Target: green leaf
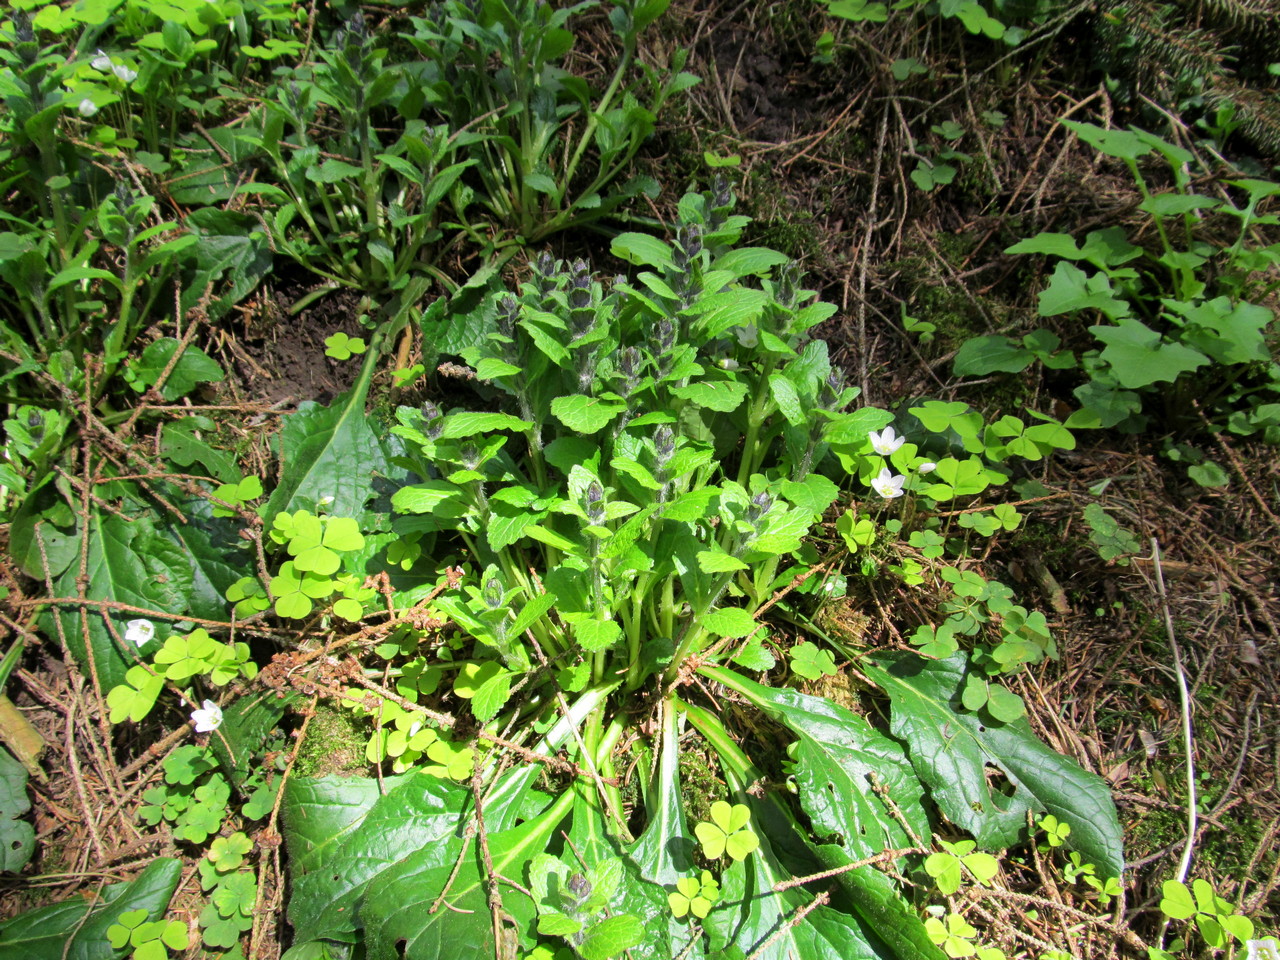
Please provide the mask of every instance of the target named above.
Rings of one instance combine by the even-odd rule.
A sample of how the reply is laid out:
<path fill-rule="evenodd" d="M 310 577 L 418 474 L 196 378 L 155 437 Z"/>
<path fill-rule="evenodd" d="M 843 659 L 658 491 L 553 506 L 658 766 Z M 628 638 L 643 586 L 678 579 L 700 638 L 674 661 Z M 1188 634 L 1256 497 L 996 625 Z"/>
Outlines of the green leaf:
<path fill-rule="evenodd" d="M 621 234 L 613 239 L 610 251 L 616 256 L 632 264 L 652 267 L 662 270 L 671 265 L 673 254 L 671 246 L 659 239 L 649 235 L 631 232 Z"/>
<path fill-rule="evenodd" d="M 586 936 L 576 948 L 583 960 L 608 960 L 643 942 L 645 933 L 644 926 L 639 918 L 630 914 L 624 914 L 606 918 L 589 927 Z"/>
<path fill-rule="evenodd" d="M 1160 334 L 1137 319 L 1123 318 L 1114 325 L 1094 325 L 1088 329 L 1107 345 L 1101 353 L 1101 359 L 1110 364 L 1112 372 L 1121 387 L 1132 389 L 1149 385 L 1156 382 L 1172 382 L 1182 374 L 1208 364 L 1209 358 L 1180 344 L 1164 341 Z"/>
<path fill-rule="evenodd" d="M 791 258 L 784 253 L 763 247 L 745 247 L 730 250 L 716 259 L 714 265 L 714 269 L 728 271 L 736 279 L 749 275 L 766 275 L 772 267 L 787 263 Z"/>
<path fill-rule="evenodd" d="M 708 632 L 716 636 L 734 638 L 746 637 L 761 628 L 761 624 L 745 609 L 737 607 L 728 607 L 710 611 L 702 617 L 701 624 Z"/>
<path fill-rule="evenodd" d="M 1163 883 L 1162 888 L 1163 897 L 1160 902 L 1160 909 L 1164 914 L 1172 919 L 1185 920 L 1193 916 L 1196 912 L 1196 905 L 1190 891 L 1186 885 L 1176 880 L 1168 880 Z"/>
<path fill-rule="evenodd" d="M 882 655 L 863 669 L 888 695 L 892 704 L 891 731 L 908 744 L 911 761 L 945 815 L 987 848 L 1003 848 L 1020 841 L 1028 812 L 1049 812 L 1073 826 L 1069 844 L 1106 876 L 1118 876 L 1123 866 L 1122 836 L 1113 801 L 1104 781 L 1038 741 L 1025 719 L 1003 724 L 957 707 L 968 661 L 962 654 L 946 660 L 929 660 L 906 653 Z M 988 774 L 998 769 L 1013 789 L 1009 796 L 997 789 Z"/>
<path fill-rule="evenodd" d="M 170 403 L 188 394 L 201 383 L 222 381 L 224 375 L 222 368 L 199 347 L 192 345 L 186 345 L 161 389 L 162 397 Z M 173 338 L 165 337 L 153 342 L 146 347 L 140 359 L 133 364 L 133 370 L 140 380 L 148 386 L 154 385 L 181 346 L 181 342 Z"/>
<path fill-rule="evenodd" d="M 564 425 L 579 433 L 588 435 L 593 434 L 602 429 L 627 407 L 625 403 L 581 395 L 558 396 L 551 404 L 551 411 Z"/>
<path fill-rule="evenodd" d="M 1063 125 L 1074 131 L 1080 138 L 1106 155 L 1119 159 L 1133 161 L 1150 153 L 1153 148 L 1134 132 L 1102 128 L 1090 123 L 1067 119 L 1061 121 Z"/>
<path fill-rule="evenodd" d="M 125 913 L 141 909 L 151 921 L 162 919 L 182 872 L 182 862 L 176 859 L 164 858 L 153 861 L 134 880 L 104 887 L 93 902 L 75 898 L 23 913 L 0 925 L 0 957 L 15 960 L 105 960 L 116 955 L 108 946 L 108 929 L 117 924 Z"/>
<path fill-rule="evenodd" d="M 521 431 L 529 429 L 533 424 L 511 415 L 491 412 L 459 412 L 449 414 L 442 422 L 439 438 L 444 440 L 473 437 L 478 434 L 504 430 Z"/>
<path fill-rule="evenodd" d="M 953 372 L 958 376 L 980 376 L 995 372 L 1021 372 L 1035 360 L 1034 354 L 1010 337 L 992 335 L 972 338 L 963 343 L 953 360 Z"/>
<path fill-rule="evenodd" d="M 828 700 L 780 687 L 765 687 L 724 668 L 703 667 L 701 673 L 733 689 L 790 730 L 798 738 L 787 751 L 789 769 L 799 788 L 800 802 L 819 836 L 840 838 L 851 860 L 874 855 L 886 849 L 906 847 L 915 843 L 898 820 L 903 816 L 916 834 L 926 836 L 931 832 L 923 803 L 923 787 L 899 745 L 874 729 L 867 720 Z M 897 809 L 873 789 L 877 782 Z"/>
<path fill-rule="evenodd" d="M 746 396 L 747 388 L 745 382 L 727 381 L 702 381 L 671 389 L 671 393 L 675 396 L 701 407 L 721 412 L 731 412 L 739 407 Z"/>
<path fill-rule="evenodd" d="M 282 418 L 279 447 L 283 463 L 281 479 L 266 505 L 266 516 L 312 507 L 326 497 L 334 497 L 329 509 L 334 515 L 358 516 L 363 513 L 365 502 L 372 496 L 375 476 L 389 472 L 387 457 L 364 412 L 364 389 L 358 389 L 338 396 L 328 408 L 309 401 L 301 403 L 297 412 Z"/>
<path fill-rule="evenodd" d="M 7 750 L 0 748 L 0 872 L 17 873 L 30 860 L 34 847 L 34 828 L 31 824 L 19 818 L 29 810 L 31 805 L 26 792 L 28 774 L 25 768 L 11 756 Z"/>
<path fill-rule="evenodd" d="M 216 479 L 227 482 L 237 477 L 238 471 L 234 456 L 226 451 L 212 447 L 204 439 L 197 437 L 196 433 L 214 430 L 214 424 L 205 417 L 189 417 L 167 423 L 162 427 L 160 453 L 180 468 L 189 468 L 198 461 Z"/>
<path fill-rule="evenodd" d="M 1067 261 L 1059 261 L 1048 286 L 1038 297 L 1039 315 L 1048 317 L 1079 310 L 1096 309 L 1113 320 L 1130 315 L 1131 309 L 1129 302 L 1115 297 L 1109 278 L 1104 274 L 1098 273 L 1091 276 Z"/>
<path fill-rule="evenodd" d="M 178 614 L 186 611 L 192 583 L 191 561 L 144 516 L 130 522 L 95 511 L 90 514 L 85 593 L 86 599 L 124 603 L 136 607 Z M 104 612 L 94 605 L 82 612 L 67 604 L 42 618 L 50 636 L 58 636 L 54 618 L 60 619 L 68 646 L 87 676 L 92 676 L 91 659 L 104 692 L 125 682 L 126 671 L 137 662 L 136 652 L 117 642 L 104 624 Z M 72 564 L 55 583 L 55 596 L 71 598 L 77 597 L 78 564 Z M 121 636 L 124 622 L 135 615 L 112 617 Z"/>

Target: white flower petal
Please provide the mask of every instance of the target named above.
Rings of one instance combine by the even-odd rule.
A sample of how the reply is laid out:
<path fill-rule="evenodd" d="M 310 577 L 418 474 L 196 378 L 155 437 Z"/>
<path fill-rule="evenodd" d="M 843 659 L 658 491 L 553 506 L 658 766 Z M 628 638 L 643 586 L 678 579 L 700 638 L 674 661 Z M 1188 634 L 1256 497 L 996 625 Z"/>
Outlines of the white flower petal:
<path fill-rule="evenodd" d="M 141 648 L 155 636 L 155 626 L 151 621 L 144 619 L 136 619 L 127 622 L 124 640 Z"/>
<path fill-rule="evenodd" d="M 883 456 L 889 456 L 904 444 L 906 438 L 896 437 L 893 426 L 886 426 L 882 432 L 871 431 L 868 435 L 874 451 Z"/>
<path fill-rule="evenodd" d="M 934 462 L 930 462 L 926 461 L 918 466 L 918 472 L 922 474 L 926 474 L 935 470 L 938 465 Z"/>
<path fill-rule="evenodd" d="M 204 700 L 201 708 L 192 712 L 191 720 L 197 733 L 205 733 L 214 731 L 221 725 L 223 718 L 222 710 L 214 701 Z"/>
<path fill-rule="evenodd" d="M 114 65 L 111 69 L 114 74 L 125 84 L 131 83 L 138 75 L 136 71 L 124 65 Z"/>
<path fill-rule="evenodd" d="M 881 496 L 887 499 L 892 499 L 903 495 L 903 487 L 906 477 L 901 475 L 894 475 L 888 467 L 882 469 L 879 475 L 871 481 L 872 489 Z"/>
<path fill-rule="evenodd" d="M 102 72 L 111 71 L 112 65 L 110 57 L 99 48 L 97 51 L 97 55 L 90 63 L 93 68 Z"/>

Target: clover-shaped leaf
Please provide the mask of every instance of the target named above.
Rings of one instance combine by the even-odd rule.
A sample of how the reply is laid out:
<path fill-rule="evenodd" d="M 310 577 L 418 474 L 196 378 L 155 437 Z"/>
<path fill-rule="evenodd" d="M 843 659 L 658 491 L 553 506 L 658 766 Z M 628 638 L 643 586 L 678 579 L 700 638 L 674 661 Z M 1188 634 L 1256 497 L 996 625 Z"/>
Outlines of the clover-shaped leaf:
<path fill-rule="evenodd" d="M 749 827 L 750 809 L 744 804 L 731 805 L 724 801 L 717 801 L 710 807 L 711 821 L 698 823 L 695 827 L 695 833 L 701 844 L 704 855 L 709 859 L 717 859 L 726 852 L 735 860 L 742 860 L 759 846 L 759 839 Z"/>
<path fill-rule="evenodd" d="M 435 763 L 424 768 L 424 772 L 433 776 L 461 781 L 471 777 L 474 766 L 474 751 L 457 744 L 438 739 L 427 748 L 426 756 Z"/>
<path fill-rule="evenodd" d="M 710 871 L 703 870 L 700 878 L 682 878 L 676 882 L 676 890 L 668 894 L 668 902 L 674 916 L 679 919 L 691 914 L 700 919 L 705 919 L 714 903 L 720 898 L 719 886 Z"/>
<path fill-rule="evenodd" d="M 926 932 L 932 942 L 942 947 L 949 957 L 957 958 L 971 956 L 976 952 L 972 940 L 977 934 L 977 930 L 958 914 L 947 914 L 945 923 L 937 918 L 931 917 L 925 921 Z"/>
<path fill-rule="evenodd" d="M 271 601 L 262 585 L 255 577 L 247 576 L 240 579 L 227 588 L 225 598 L 233 604 L 236 617 L 243 619 L 249 617 L 270 607 Z"/>
<path fill-rule="evenodd" d="M 312 572 L 299 571 L 291 560 L 282 564 L 278 575 L 272 579 L 270 587 L 272 594 L 276 597 L 275 612 L 280 616 L 295 619 L 303 619 L 309 615 L 314 605 L 312 600 L 328 598 L 336 586 L 331 579 Z"/>
<path fill-rule="evenodd" d="M 791 667 L 794 673 L 807 679 L 816 680 L 823 676 L 833 676 L 838 672 L 833 658 L 829 651 L 823 650 L 807 640 L 791 648 Z"/>
<path fill-rule="evenodd" d="M 221 506 L 215 502 L 212 512 L 214 517 L 232 517 L 236 515 L 236 508 L 241 506 L 246 502 L 261 497 L 264 491 L 261 480 L 256 476 L 252 475 L 232 484 L 225 484 L 216 488 L 212 496 L 216 500 L 224 501 L 228 506 Z"/>
<path fill-rule="evenodd" d="M 218 872 L 223 873 L 238 868 L 243 861 L 245 855 L 253 849 L 253 844 L 243 832 L 237 832 L 228 837 L 219 837 L 214 840 L 207 855 L 207 859 L 217 867 Z"/>
<path fill-rule="evenodd" d="M 108 927 L 107 934 L 108 939 L 114 949 L 119 950 L 129 944 L 133 931 L 147 921 L 148 913 L 147 909 L 137 909 L 122 913 L 118 918 L 116 923 Z"/>
<path fill-rule="evenodd" d="M 368 347 L 362 338 L 353 338 L 343 332 L 339 331 L 326 338 L 324 342 L 326 346 L 325 355 L 337 360 L 348 360 L 354 355 L 363 354 Z"/>
<path fill-rule="evenodd" d="M 1045 831 L 1047 843 L 1051 847 L 1061 846 L 1070 834 L 1071 830 L 1070 823 L 1060 822 L 1056 816 L 1049 814 L 1036 823 Z"/>
<path fill-rule="evenodd" d="M 962 867 L 968 870 L 980 884 L 987 885 L 995 876 L 999 869 L 998 861 L 988 853 L 975 852 L 976 844 L 973 840 L 964 840 L 953 843 L 941 841 L 944 850 L 930 855 L 925 862 L 925 870 L 936 882 L 939 891 L 948 896 L 959 890 L 962 879 Z"/>
<path fill-rule="evenodd" d="M 107 704 L 110 709 L 109 718 L 111 723 L 119 723 L 127 718 L 135 723 L 139 722 L 149 714 L 164 684 L 164 677 L 142 666 L 133 666 L 125 674 L 125 683 L 114 688 L 107 694 Z"/>

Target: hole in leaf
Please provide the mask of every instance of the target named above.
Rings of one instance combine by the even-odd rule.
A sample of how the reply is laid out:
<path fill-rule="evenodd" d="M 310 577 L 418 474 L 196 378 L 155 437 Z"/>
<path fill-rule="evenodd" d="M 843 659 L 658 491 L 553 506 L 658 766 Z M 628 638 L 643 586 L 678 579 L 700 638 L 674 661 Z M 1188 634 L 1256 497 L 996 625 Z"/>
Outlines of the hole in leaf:
<path fill-rule="evenodd" d="M 1018 787 L 998 767 L 988 764 L 983 768 L 987 784 L 991 791 L 1006 797 L 1013 797 Z"/>

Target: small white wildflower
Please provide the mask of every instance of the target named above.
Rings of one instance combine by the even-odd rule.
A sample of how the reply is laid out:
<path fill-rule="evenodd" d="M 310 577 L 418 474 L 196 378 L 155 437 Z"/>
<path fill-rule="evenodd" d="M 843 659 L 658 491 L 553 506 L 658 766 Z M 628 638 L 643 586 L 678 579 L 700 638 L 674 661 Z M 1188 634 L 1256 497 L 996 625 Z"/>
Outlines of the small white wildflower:
<path fill-rule="evenodd" d="M 736 371 L 740 369 L 740 364 L 735 360 L 728 358 L 724 358 L 718 361 L 718 365 L 723 369 L 727 371 Z"/>
<path fill-rule="evenodd" d="M 138 75 L 137 71 L 130 68 L 124 65 L 114 65 L 111 69 L 114 74 L 125 84 L 130 84 Z"/>
<path fill-rule="evenodd" d="M 411 725 L 406 735 L 406 739 L 410 740 L 418 734 L 422 730 L 423 726 L 422 721 L 415 720 Z"/>
<path fill-rule="evenodd" d="M 871 481 L 872 488 L 881 496 L 887 499 L 892 499 L 903 495 L 903 485 L 906 478 L 901 475 L 894 475 L 889 468 L 885 467 L 881 471 L 879 475 Z"/>
<path fill-rule="evenodd" d="M 214 731 L 221 725 L 223 718 L 222 709 L 214 702 L 207 699 L 203 701 L 202 708 L 192 712 L 191 720 L 197 733 L 206 733 Z"/>
<path fill-rule="evenodd" d="M 112 63 L 110 57 L 99 48 L 97 51 L 97 55 L 91 62 L 91 66 L 98 71 L 106 72 L 112 69 Z"/>
<path fill-rule="evenodd" d="M 321 498 L 317 502 L 317 508 L 320 509 L 326 508 L 332 505 L 335 501 L 335 496 L 326 496 Z"/>
<path fill-rule="evenodd" d="M 878 433 L 874 431 L 869 432 L 869 437 L 874 451 L 883 456 L 889 456 L 901 447 L 905 443 L 905 438 L 895 436 L 895 432 L 892 426 L 887 426 L 882 432 Z"/>
<path fill-rule="evenodd" d="M 918 472 L 922 474 L 926 474 L 935 470 L 938 465 L 934 462 L 930 462 L 926 461 L 918 466 Z"/>
<path fill-rule="evenodd" d="M 144 619 L 136 619 L 127 622 L 124 639 L 140 648 L 152 640 L 155 634 L 155 626 L 151 621 Z"/>
<path fill-rule="evenodd" d="M 1274 937 L 1269 937 L 1264 939 L 1250 939 L 1246 941 L 1247 955 L 1247 960 L 1275 960 L 1280 957 L 1280 945 Z"/>
<path fill-rule="evenodd" d="M 77 108 L 80 115 L 87 118 L 95 115 L 99 109 L 92 99 L 88 98 L 82 99 Z"/>
<path fill-rule="evenodd" d="M 759 333 L 757 327 L 753 325 L 735 327 L 733 330 L 740 345 L 749 349 L 756 347 L 759 342 Z"/>

